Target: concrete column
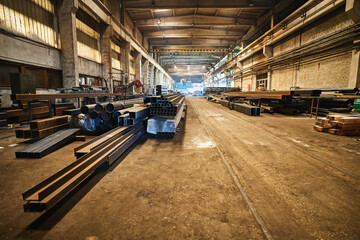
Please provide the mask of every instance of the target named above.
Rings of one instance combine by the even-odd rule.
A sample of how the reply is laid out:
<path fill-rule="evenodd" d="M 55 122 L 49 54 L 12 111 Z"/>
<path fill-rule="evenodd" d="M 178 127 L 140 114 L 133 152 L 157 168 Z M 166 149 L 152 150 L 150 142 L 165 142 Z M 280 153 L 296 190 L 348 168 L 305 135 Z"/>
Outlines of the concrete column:
<path fill-rule="evenodd" d="M 105 30 L 101 36 L 101 42 L 100 40 L 101 48 L 102 69 L 102 75 L 105 80 L 106 80 L 111 92 L 113 92 L 112 70 L 112 55 L 111 42 L 111 38 L 113 34 L 113 29 L 111 25 L 108 25 Z"/>
<path fill-rule="evenodd" d="M 59 22 L 59 26 L 61 42 L 62 71 L 63 77 L 63 86 L 66 88 L 70 88 L 75 86 L 79 86 L 79 69 L 77 47 L 76 24 L 76 12 L 78 8 L 78 0 L 63 0 L 59 8 L 58 14 Z"/>
<path fill-rule="evenodd" d="M 141 63 L 142 55 L 139 53 L 137 53 L 135 57 L 135 79 L 137 79 L 141 80 Z"/>
<path fill-rule="evenodd" d="M 360 1 L 356 0 L 346 0 L 346 2 L 345 11 L 352 20 L 356 23 L 360 22 Z"/>
<path fill-rule="evenodd" d="M 271 90 L 271 86 L 272 76 L 272 70 L 270 69 L 268 69 L 267 74 L 267 85 L 266 89 L 269 90 Z"/>
<path fill-rule="evenodd" d="M 155 89 L 156 85 L 160 85 L 160 73 L 159 69 L 156 69 L 155 79 L 154 83 L 154 87 Z"/>
<path fill-rule="evenodd" d="M 360 87 L 360 52 L 358 49 L 354 49 L 352 52 L 352 56 L 350 68 L 350 73 L 348 87 L 351 88 Z"/>
<path fill-rule="evenodd" d="M 124 75 L 122 79 L 123 79 L 123 85 L 127 84 L 129 82 L 130 76 L 130 57 L 129 59 L 131 47 L 129 42 L 123 42 L 121 46 L 121 61 L 123 72 Z M 127 81 L 126 78 L 126 74 L 127 76 Z"/>
<path fill-rule="evenodd" d="M 149 61 L 147 58 L 142 65 L 143 81 L 144 93 L 148 93 L 150 84 L 149 72 L 150 70 L 149 65 Z"/>
<path fill-rule="evenodd" d="M 153 91 L 155 86 L 154 84 L 155 82 L 155 68 L 153 64 L 150 64 L 149 67 L 149 77 L 150 75 L 149 82 L 149 93 L 152 94 L 155 92 Z"/>

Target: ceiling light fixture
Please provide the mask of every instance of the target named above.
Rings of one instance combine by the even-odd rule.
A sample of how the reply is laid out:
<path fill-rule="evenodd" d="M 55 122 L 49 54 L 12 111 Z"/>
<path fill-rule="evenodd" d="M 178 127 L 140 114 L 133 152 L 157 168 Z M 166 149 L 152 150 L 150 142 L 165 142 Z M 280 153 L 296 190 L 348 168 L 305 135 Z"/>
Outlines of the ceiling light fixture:
<path fill-rule="evenodd" d="M 252 0 L 248 0 L 248 5 L 249 7 L 253 7 L 254 5 L 253 1 Z"/>
<path fill-rule="evenodd" d="M 157 24 L 160 25 L 161 25 L 161 22 L 159 18 Z"/>

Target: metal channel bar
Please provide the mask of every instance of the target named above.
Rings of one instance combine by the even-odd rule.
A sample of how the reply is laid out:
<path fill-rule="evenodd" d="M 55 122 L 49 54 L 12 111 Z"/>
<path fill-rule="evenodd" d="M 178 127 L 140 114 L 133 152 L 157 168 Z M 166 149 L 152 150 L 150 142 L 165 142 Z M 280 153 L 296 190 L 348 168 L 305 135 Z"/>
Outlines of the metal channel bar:
<path fill-rule="evenodd" d="M 61 184 L 55 189 L 51 189 L 50 193 L 43 199 L 38 202 L 31 200 L 26 204 L 24 206 L 25 211 L 30 211 L 40 209 L 40 210 L 48 209 L 61 199 L 70 191 L 78 185 L 90 175 L 92 174 L 95 169 L 104 163 L 107 159 L 108 154 L 105 153 L 110 153 L 122 144 L 127 141 L 129 137 L 138 132 L 144 125 L 140 124 L 135 127 L 129 132 L 122 137 L 112 143 L 108 146 L 102 151 L 98 154 L 89 158 L 88 160 L 89 164 L 86 164 L 86 168 L 84 168 L 80 171 L 76 171 L 75 170 L 76 174 L 70 174 L 71 178 Z M 83 159 L 88 158 L 88 155 L 93 155 L 95 154 L 86 154 Z M 34 206 L 37 202 L 39 206 Z M 71 164 L 67 169 L 74 164 Z"/>

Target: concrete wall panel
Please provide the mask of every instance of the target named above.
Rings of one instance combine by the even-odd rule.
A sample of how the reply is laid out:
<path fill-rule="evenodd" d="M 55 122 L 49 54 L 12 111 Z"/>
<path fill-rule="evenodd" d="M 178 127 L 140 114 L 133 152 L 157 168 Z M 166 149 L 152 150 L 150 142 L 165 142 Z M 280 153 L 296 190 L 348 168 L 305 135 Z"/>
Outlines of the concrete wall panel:
<path fill-rule="evenodd" d="M 79 57 L 79 74 L 82 74 L 96 77 L 100 76 L 101 78 L 102 74 L 102 64 L 97 63 L 93 61 L 83 58 Z"/>
<path fill-rule="evenodd" d="M 0 59 L 22 63 L 31 65 L 38 66 L 55 69 L 61 69 L 61 62 L 60 51 L 56 49 L 32 42 L 33 41 L 27 40 L 14 38 L 0 33 L 1 52 L 0 50 Z"/>

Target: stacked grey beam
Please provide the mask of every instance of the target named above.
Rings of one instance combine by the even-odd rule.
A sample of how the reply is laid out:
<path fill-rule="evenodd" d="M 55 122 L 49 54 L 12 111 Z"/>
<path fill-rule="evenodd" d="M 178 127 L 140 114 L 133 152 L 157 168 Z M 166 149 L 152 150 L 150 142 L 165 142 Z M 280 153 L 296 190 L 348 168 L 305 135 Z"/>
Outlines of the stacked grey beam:
<path fill-rule="evenodd" d="M 16 158 L 41 158 L 46 155 L 62 147 L 70 142 L 75 139 L 76 135 L 80 134 L 80 129 L 65 129 L 57 132 L 38 141 L 19 151 L 15 152 L 16 156 Z"/>
<path fill-rule="evenodd" d="M 150 115 L 152 116 L 148 121 L 147 132 L 153 134 L 160 136 L 164 136 L 169 137 L 174 136 L 182 115 L 184 109 L 185 101 L 185 95 L 179 94 L 169 94 L 158 97 L 151 97 L 144 101 L 145 104 L 147 100 L 150 104 Z"/>
<path fill-rule="evenodd" d="M 163 95 L 159 97 L 151 97 L 150 102 L 151 103 L 150 108 L 150 115 L 157 116 L 170 116 L 175 117 L 177 114 L 179 110 L 179 106 L 183 104 L 185 100 L 185 96 L 179 93 L 175 94 L 171 94 Z"/>
<path fill-rule="evenodd" d="M 260 116 L 260 107 L 253 106 L 246 104 L 237 103 L 233 103 L 232 106 L 233 109 L 239 112 L 246 114 L 250 116 Z"/>
<path fill-rule="evenodd" d="M 159 96 L 167 93 L 168 89 L 167 86 L 161 85 L 157 85 L 156 88 L 156 95 Z"/>
<path fill-rule="evenodd" d="M 131 108 L 123 109 L 124 113 L 118 117 L 118 126 L 131 126 L 136 124 L 143 119 L 147 117 L 149 112 L 149 108 L 145 107 L 133 107 Z M 125 112 L 126 110 L 126 114 Z"/>
<path fill-rule="evenodd" d="M 131 128 L 128 132 L 125 133 L 121 131 L 103 144 L 98 145 L 88 153 L 79 158 L 74 162 L 60 171 L 34 187 L 24 193 L 23 194 L 23 199 L 28 202 L 24 206 L 24 210 L 28 212 L 40 212 L 49 210 L 51 208 L 73 191 L 83 182 L 87 179 L 100 167 L 105 164 L 110 165 L 120 157 L 145 131 L 143 124 L 139 123 Z"/>

